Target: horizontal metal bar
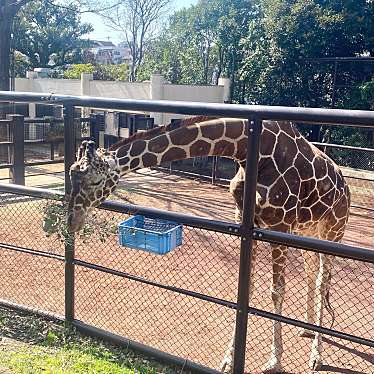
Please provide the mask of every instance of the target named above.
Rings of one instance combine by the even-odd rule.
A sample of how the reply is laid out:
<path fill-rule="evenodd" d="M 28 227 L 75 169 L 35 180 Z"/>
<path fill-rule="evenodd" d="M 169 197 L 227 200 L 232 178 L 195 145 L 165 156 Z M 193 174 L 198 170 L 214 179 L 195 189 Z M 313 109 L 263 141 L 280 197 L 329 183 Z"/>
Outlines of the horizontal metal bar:
<path fill-rule="evenodd" d="M 51 104 L 67 104 L 76 106 L 109 109 L 131 110 L 157 112 L 186 114 L 187 115 L 201 115 L 222 116 L 247 119 L 255 116 L 262 119 L 288 120 L 308 122 L 312 123 L 339 124 L 355 124 L 368 127 L 374 127 L 374 112 L 370 111 L 333 109 L 309 108 L 253 105 L 231 104 L 220 104 L 178 101 L 156 100 L 140 100 L 122 99 L 81 96 L 60 95 L 49 93 L 32 93 L 20 92 L 0 91 L 0 101 L 6 101 L 7 100 L 21 102 L 39 102 Z"/>
<path fill-rule="evenodd" d="M 203 300 L 234 309 L 236 309 L 236 304 L 232 302 L 225 300 L 206 295 L 196 292 L 188 290 L 173 286 L 166 285 L 161 283 L 145 279 L 145 278 L 120 271 L 84 261 L 82 260 L 76 259 L 72 262 L 76 265 L 102 272 L 113 275 L 132 280 L 145 284 L 163 289 Z"/>
<path fill-rule="evenodd" d="M 169 220 L 184 224 L 188 226 L 224 233 L 236 236 L 240 236 L 239 230 L 241 226 L 235 223 L 220 221 L 184 214 L 143 207 L 131 204 L 125 204 L 115 201 L 107 201 L 102 204 L 98 208 L 126 214 L 141 214 L 150 218 L 160 218 Z M 30 196 L 38 198 L 42 198 L 58 200 L 64 200 L 64 193 L 59 191 L 45 189 L 39 188 L 22 186 L 13 184 L 0 183 L 0 192 L 14 193 L 19 195 Z"/>
<path fill-rule="evenodd" d="M 367 61 L 374 62 L 374 57 L 358 56 L 356 57 L 327 57 L 309 58 L 305 58 L 306 61 L 319 61 L 324 62 L 328 61 L 333 62 L 337 61 L 340 62 L 358 62 Z"/>
<path fill-rule="evenodd" d="M 335 330 L 319 326 L 287 317 L 251 307 L 249 307 L 249 314 L 254 315 L 281 322 L 287 324 L 321 333 L 325 335 L 329 335 L 337 338 L 350 341 L 356 343 L 374 348 L 374 341 L 363 338 L 353 335 L 345 333 Z"/>
<path fill-rule="evenodd" d="M 326 147 L 328 148 L 350 150 L 368 153 L 374 153 L 374 148 L 366 148 L 351 146 L 335 144 L 327 143 L 315 142 L 311 142 L 316 146 Z"/>
<path fill-rule="evenodd" d="M 97 337 L 106 340 L 106 341 L 138 351 L 155 358 L 163 362 L 180 366 L 186 369 L 205 374 L 219 374 L 220 372 L 183 358 L 176 356 L 170 354 L 134 341 L 129 339 L 87 324 L 74 318 L 72 324 L 76 329 L 82 333 L 92 337 Z"/>
<path fill-rule="evenodd" d="M 4 192 L 7 193 L 33 197 L 43 199 L 47 199 L 58 200 L 62 201 L 65 197 L 65 193 L 55 190 L 45 189 L 33 187 L 17 185 L 15 184 L 0 183 L 0 192 Z"/>
<path fill-rule="evenodd" d="M 232 235 L 239 236 L 240 225 L 233 222 L 228 222 L 213 220 L 206 218 L 184 214 L 161 210 L 160 209 L 148 208 L 136 205 L 129 204 L 125 204 L 115 201 L 107 201 L 101 204 L 99 208 L 121 213 L 130 214 L 139 214 L 151 218 L 159 218 L 174 221 L 189 226 L 228 234 Z"/>
<path fill-rule="evenodd" d="M 0 305 L 7 308 L 11 309 L 15 311 L 19 311 L 24 312 L 28 314 L 32 314 L 40 316 L 40 317 L 59 322 L 63 322 L 64 321 L 64 317 L 55 313 L 43 311 L 39 309 L 23 305 L 3 299 L 0 299 Z"/>
<path fill-rule="evenodd" d="M 370 179 L 361 177 L 353 176 L 344 175 L 343 174 L 344 178 L 348 178 L 352 179 L 365 181 L 370 182 L 374 182 L 374 179 Z"/>
<path fill-rule="evenodd" d="M 254 239 L 261 241 L 283 245 L 302 249 L 325 254 L 343 257 L 366 262 L 374 263 L 374 251 L 364 248 L 351 246 L 340 243 L 318 239 L 310 237 L 301 236 L 263 229 L 255 228 L 253 234 Z"/>
<path fill-rule="evenodd" d="M 41 176 L 42 175 L 53 175 L 57 176 L 57 174 L 65 173 L 64 172 L 64 170 L 62 170 L 60 171 L 49 172 L 43 173 L 39 173 L 27 174 L 26 173 L 25 178 Z"/>
<path fill-rule="evenodd" d="M 4 248 L 4 249 L 22 253 L 29 254 L 35 256 L 43 257 L 48 258 L 55 259 L 61 261 L 65 261 L 64 256 L 59 255 L 49 252 L 45 252 L 28 248 L 18 246 L 10 244 L 4 243 L 0 243 L 0 248 Z"/>
<path fill-rule="evenodd" d="M 29 118 L 25 118 L 24 121 L 25 124 L 46 124 L 48 125 L 58 123 L 63 123 L 63 119 L 59 118 L 60 119 L 53 119 Z"/>
<path fill-rule="evenodd" d="M 25 162 L 25 166 L 27 167 L 32 166 L 46 165 L 51 164 L 63 164 L 64 160 L 65 159 L 58 159 L 54 160 L 49 160 L 41 161 Z M 46 174 L 48 173 L 43 173 Z"/>
<path fill-rule="evenodd" d="M 7 169 L 13 166 L 12 164 L 0 164 L 0 170 L 3 169 Z"/>

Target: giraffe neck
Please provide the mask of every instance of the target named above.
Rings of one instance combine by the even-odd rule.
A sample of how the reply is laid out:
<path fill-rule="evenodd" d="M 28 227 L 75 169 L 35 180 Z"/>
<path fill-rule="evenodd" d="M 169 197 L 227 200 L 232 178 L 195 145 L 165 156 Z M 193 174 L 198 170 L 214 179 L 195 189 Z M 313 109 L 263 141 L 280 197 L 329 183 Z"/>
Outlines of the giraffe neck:
<path fill-rule="evenodd" d="M 246 155 L 247 137 L 246 133 L 247 129 L 246 120 L 226 119 L 218 119 L 210 121 L 194 124 L 184 127 L 147 139 L 138 139 L 117 149 L 115 156 L 122 175 L 139 168 L 157 166 L 163 163 L 173 161 L 205 156 L 220 156 L 234 159 L 240 162 L 244 160 Z"/>

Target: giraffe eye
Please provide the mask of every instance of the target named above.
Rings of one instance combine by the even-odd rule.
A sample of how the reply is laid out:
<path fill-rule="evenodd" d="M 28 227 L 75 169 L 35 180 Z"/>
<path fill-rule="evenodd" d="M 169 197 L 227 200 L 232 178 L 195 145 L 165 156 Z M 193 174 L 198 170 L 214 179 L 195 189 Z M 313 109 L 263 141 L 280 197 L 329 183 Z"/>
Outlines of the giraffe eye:
<path fill-rule="evenodd" d="M 102 183 L 102 180 L 99 180 L 99 181 L 91 183 L 92 186 L 97 186 Z"/>

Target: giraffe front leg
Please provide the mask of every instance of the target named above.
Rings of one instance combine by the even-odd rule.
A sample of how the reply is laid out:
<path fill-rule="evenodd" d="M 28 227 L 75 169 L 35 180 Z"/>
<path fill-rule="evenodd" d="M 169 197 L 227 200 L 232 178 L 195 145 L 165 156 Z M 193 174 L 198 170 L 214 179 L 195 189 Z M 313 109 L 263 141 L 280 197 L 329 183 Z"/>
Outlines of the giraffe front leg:
<path fill-rule="evenodd" d="M 320 254 L 320 264 L 316 284 L 315 311 L 316 309 L 316 322 L 318 326 L 323 326 L 323 315 L 325 300 L 329 285 L 330 281 L 330 276 L 332 269 L 332 257 L 330 256 Z M 311 353 L 309 361 L 309 367 L 314 370 L 320 370 L 323 364 L 322 359 L 322 333 L 317 332 L 313 340 L 312 344 Z"/>
<path fill-rule="evenodd" d="M 272 290 L 271 291 L 274 309 L 274 313 L 280 315 L 282 314 L 282 307 L 285 291 L 285 270 L 288 248 L 284 246 L 272 246 L 273 272 Z M 280 321 L 273 321 L 273 332 L 271 350 L 271 355 L 263 370 L 266 373 L 279 373 L 284 371 L 281 364 L 281 360 L 283 352 L 282 331 L 282 327 Z"/>

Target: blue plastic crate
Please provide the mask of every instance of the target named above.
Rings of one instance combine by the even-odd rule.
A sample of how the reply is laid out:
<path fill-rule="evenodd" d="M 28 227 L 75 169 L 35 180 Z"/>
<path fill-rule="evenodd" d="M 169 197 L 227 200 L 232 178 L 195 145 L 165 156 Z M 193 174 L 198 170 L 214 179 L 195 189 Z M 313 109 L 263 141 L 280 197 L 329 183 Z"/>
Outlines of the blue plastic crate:
<path fill-rule="evenodd" d="M 122 222 L 118 225 L 119 239 L 120 246 L 134 248 L 158 254 L 165 254 L 182 244 L 182 225 L 171 221 L 147 218 L 141 215 L 136 215 Z"/>

